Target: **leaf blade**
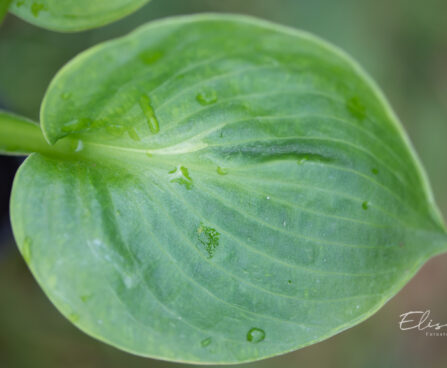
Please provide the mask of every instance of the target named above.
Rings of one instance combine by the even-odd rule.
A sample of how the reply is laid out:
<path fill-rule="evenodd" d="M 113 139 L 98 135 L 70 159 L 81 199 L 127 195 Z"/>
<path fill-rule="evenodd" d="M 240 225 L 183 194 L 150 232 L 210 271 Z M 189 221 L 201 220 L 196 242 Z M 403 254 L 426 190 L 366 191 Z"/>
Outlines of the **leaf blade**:
<path fill-rule="evenodd" d="M 313 37 L 243 17 L 206 15 L 171 19 L 146 26 L 126 37 L 91 49 L 64 67 L 49 87 L 41 112 L 42 128 L 50 143 L 68 138 L 82 140 L 84 149 L 68 161 L 32 156 L 16 181 L 13 193 L 13 228 L 23 253 L 26 236 L 32 233 L 37 250 L 31 258 L 33 272 L 53 301 L 61 293 L 83 312 L 74 323 L 92 335 L 128 351 L 169 360 L 207 363 L 232 363 L 262 359 L 299 348 L 328 337 L 367 318 L 388 300 L 440 246 L 432 238 L 446 237 L 419 164 L 388 105 L 355 64 Z M 81 278 L 100 280 L 99 270 L 103 270 L 110 285 L 94 282 L 92 293 L 126 322 L 112 320 L 100 325 L 97 320 L 110 315 L 100 306 L 81 307 L 79 287 L 87 285 Z M 42 249 L 49 246 L 72 270 L 58 290 L 48 290 L 52 273 L 60 273 Z M 25 197 L 58 206 L 51 216 L 30 216 L 37 204 L 29 205 Z M 35 188 L 27 183 L 28 178 L 37 178 L 42 182 Z M 76 236 L 75 240 L 59 240 L 60 233 Z M 66 316 L 72 314 L 60 302 L 55 302 Z M 81 232 L 71 229 L 71 223 L 80 224 Z M 61 218 L 49 225 L 57 212 Z M 76 272 L 83 262 L 92 263 Z M 119 298 L 108 295 L 109 287 Z M 60 97 L 70 92 L 70 100 Z"/>

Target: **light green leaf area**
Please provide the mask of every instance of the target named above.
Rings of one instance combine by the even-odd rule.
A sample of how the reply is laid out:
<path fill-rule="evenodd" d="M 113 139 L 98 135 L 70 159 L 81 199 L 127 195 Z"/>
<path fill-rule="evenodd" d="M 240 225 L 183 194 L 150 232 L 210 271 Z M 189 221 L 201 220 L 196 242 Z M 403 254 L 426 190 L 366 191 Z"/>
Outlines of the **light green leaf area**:
<path fill-rule="evenodd" d="M 16 240 L 35 277 L 57 308 L 82 330 L 99 339 L 136 354 L 169 360 L 202 363 L 231 363 L 251 361 L 281 354 L 323 340 L 367 318 L 392 297 L 429 257 L 446 250 L 447 237 L 425 177 L 404 132 L 379 91 L 352 60 L 338 50 L 311 35 L 249 18 L 234 16 L 204 15 L 169 19 L 149 24 L 129 35 L 87 50 L 63 68 L 51 83 L 41 110 L 42 129 L 49 142 L 73 140 L 71 154 L 33 154 L 21 167 L 13 188 L 12 219 Z"/>
<path fill-rule="evenodd" d="M 26 21 L 41 27 L 56 31 L 67 32 L 75 32 L 102 26 L 124 17 L 130 14 L 146 4 L 150 0 L 13 0 L 10 9 L 12 13 Z"/>

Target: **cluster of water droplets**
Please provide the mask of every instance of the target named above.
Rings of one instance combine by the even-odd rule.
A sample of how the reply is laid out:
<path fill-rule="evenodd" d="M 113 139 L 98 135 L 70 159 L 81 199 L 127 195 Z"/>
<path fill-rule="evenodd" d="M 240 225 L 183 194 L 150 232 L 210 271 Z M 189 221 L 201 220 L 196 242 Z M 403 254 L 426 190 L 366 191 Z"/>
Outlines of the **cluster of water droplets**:
<path fill-rule="evenodd" d="M 86 132 L 98 129 L 104 129 L 110 136 L 119 137 L 126 133 L 128 134 L 129 138 L 135 141 L 140 141 L 141 139 L 135 127 L 121 124 L 111 123 L 106 119 L 93 119 L 89 117 L 80 117 L 65 123 L 61 128 L 62 132 L 70 134 Z M 145 119 L 147 126 L 151 134 L 157 134 L 160 130 L 160 125 L 150 98 L 148 95 L 144 94 L 138 100 L 138 104 Z M 60 98 L 67 103 L 72 99 L 72 93 L 68 91 L 60 93 Z"/>
<path fill-rule="evenodd" d="M 187 168 L 179 164 L 176 168 L 168 172 L 170 182 L 172 183 L 176 183 L 183 186 L 188 190 L 192 189 L 193 185 L 193 180 L 191 177 Z"/>
<path fill-rule="evenodd" d="M 45 11 L 46 9 L 45 5 L 43 3 L 37 2 L 32 2 L 30 8 L 31 14 L 35 17 L 37 18 L 39 15 L 41 11 Z M 18 8 L 22 7 L 25 4 L 25 0 L 19 0 L 21 1 L 17 1 L 15 5 Z"/>

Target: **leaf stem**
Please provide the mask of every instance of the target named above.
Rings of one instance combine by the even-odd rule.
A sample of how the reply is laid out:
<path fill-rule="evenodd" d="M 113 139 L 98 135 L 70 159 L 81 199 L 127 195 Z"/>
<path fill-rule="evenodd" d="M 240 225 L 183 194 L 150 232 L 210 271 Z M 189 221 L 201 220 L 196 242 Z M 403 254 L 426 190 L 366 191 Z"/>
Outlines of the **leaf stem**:
<path fill-rule="evenodd" d="M 10 3 L 11 5 L 12 0 L 0 0 L 0 26 L 9 9 Z"/>
<path fill-rule="evenodd" d="M 70 148 L 71 140 L 64 140 L 60 143 L 52 146 L 46 141 L 38 124 L 26 118 L 22 117 L 0 110 L 0 154 L 13 155 L 28 155 L 35 152 L 53 156 L 59 156 L 71 151 Z"/>

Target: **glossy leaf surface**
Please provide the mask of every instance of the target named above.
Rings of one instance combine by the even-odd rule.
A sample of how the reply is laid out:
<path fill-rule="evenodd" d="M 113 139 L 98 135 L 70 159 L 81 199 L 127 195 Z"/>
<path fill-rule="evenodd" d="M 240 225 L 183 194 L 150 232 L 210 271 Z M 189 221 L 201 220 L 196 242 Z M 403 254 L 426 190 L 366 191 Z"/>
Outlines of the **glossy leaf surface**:
<path fill-rule="evenodd" d="M 130 35 L 90 49 L 64 67 L 49 86 L 41 111 L 41 126 L 48 142 L 71 140 L 72 152 L 31 155 L 19 170 L 12 194 L 12 221 L 17 242 L 36 279 L 59 310 L 83 331 L 122 349 L 146 356 L 186 362 L 230 363 L 257 360 L 303 347 L 331 336 L 367 318 L 392 297 L 428 258 L 446 249 L 445 229 L 431 197 L 430 189 L 405 134 L 379 91 L 352 60 L 335 48 L 310 35 L 246 17 L 205 15 L 165 20 L 144 26 Z"/>
<path fill-rule="evenodd" d="M 102 26 L 124 17 L 137 10 L 150 0 L 13 0 L 10 9 L 12 13 L 25 20 L 38 26 L 52 30 L 64 32 L 74 32 Z"/>

